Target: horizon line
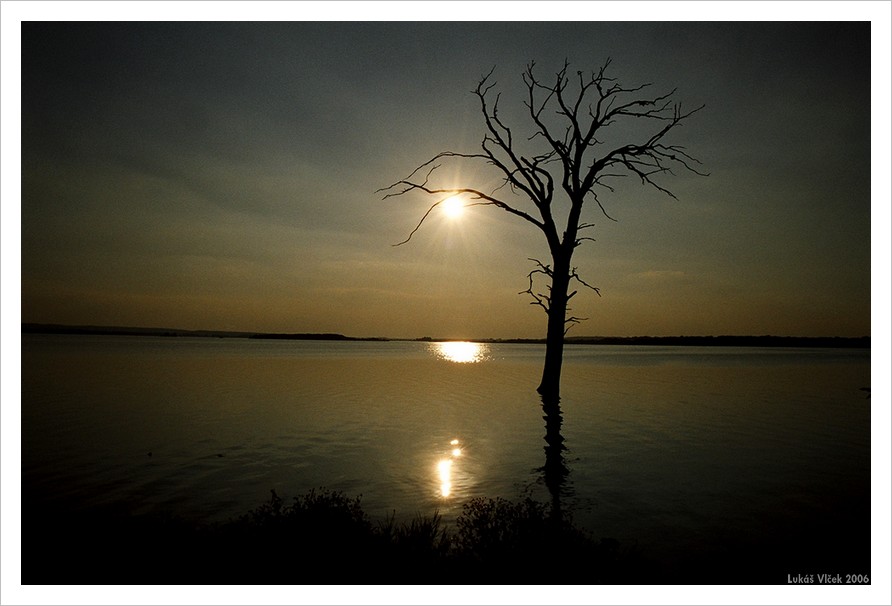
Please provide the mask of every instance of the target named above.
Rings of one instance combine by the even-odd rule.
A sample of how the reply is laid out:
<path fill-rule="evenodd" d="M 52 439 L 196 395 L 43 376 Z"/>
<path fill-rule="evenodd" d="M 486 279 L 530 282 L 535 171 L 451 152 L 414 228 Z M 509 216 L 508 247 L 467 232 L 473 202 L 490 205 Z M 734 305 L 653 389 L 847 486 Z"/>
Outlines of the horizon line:
<path fill-rule="evenodd" d="M 43 322 L 21 322 L 22 333 L 52 333 L 111 334 L 141 336 L 212 336 L 226 337 L 334 340 L 423 341 L 438 342 L 459 341 L 482 342 L 525 342 L 532 343 L 545 342 L 546 337 L 496 337 L 474 338 L 438 337 L 427 335 L 419 337 L 368 336 L 360 337 L 330 331 L 314 332 L 254 331 L 246 330 L 190 329 L 150 326 L 47 323 Z M 784 335 L 765 333 L 761 334 L 724 334 L 618 335 L 587 335 L 565 336 L 565 342 L 584 340 L 678 339 L 764 339 L 787 340 L 863 341 L 872 339 L 870 335 L 850 336 L 836 336 Z"/>

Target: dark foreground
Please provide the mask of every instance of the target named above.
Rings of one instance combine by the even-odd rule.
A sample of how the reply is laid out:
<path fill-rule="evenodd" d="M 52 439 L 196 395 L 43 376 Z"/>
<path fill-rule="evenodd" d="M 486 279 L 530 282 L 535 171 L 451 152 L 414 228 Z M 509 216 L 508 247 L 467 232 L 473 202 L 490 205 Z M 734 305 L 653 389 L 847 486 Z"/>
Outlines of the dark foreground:
<path fill-rule="evenodd" d="M 23 511 L 23 584 L 464 584 L 541 583 L 572 579 L 575 583 L 631 582 L 615 541 L 594 540 L 564 519 L 552 517 L 546 507 L 532 501 L 472 500 L 451 530 L 446 529 L 438 515 L 417 518 L 409 523 L 373 523 L 361 508 L 359 499 L 324 490 L 311 492 L 286 504 L 274 491 L 270 501 L 238 519 L 213 525 L 196 524 L 172 517 L 119 515 L 112 511 L 61 514 L 57 511 Z"/>
<path fill-rule="evenodd" d="M 781 584 L 800 573 L 832 571 L 869 573 L 869 541 L 842 541 L 817 528 L 807 536 L 783 536 L 773 546 L 746 549 L 730 546 L 726 553 L 693 555 L 686 562 L 660 563 L 649 560 L 648 555 L 610 539 L 595 539 L 565 515 L 553 514 L 551 507 L 530 500 L 472 499 L 452 528 L 445 527 L 438 515 L 417 518 L 410 523 L 372 522 L 361 508 L 359 499 L 320 489 L 286 503 L 273 492 L 270 501 L 236 520 L 215 524 L 196 524 L 179 518 L 155 515 L 136 517 L 111 510 L 79 512 L 44 506 L 23 507 L 22 584 L 189 584 L 317 584 L 334 585 L 365 584 L 538 584 Z"/>

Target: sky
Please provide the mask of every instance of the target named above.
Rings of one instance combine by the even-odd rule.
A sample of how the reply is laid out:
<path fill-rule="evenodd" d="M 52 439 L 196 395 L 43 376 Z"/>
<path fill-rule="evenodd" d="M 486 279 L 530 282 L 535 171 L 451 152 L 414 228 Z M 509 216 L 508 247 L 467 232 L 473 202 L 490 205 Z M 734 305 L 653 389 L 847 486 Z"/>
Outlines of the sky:
<path fill-rule="evenodd" d="M 543 338 L 546 315 L 524 295 L 532 258 L 547 259 L 545 240 L 534 227 L 496 208 L 474 206 L 455 219 L 434 212 L 409 242 L 399 247 L 434 200 L 419 194 L 384 199 L 380 191 L 441 151 L 478 152 L 485 129 L 473 87 L 493 68 L 504 117 L 519 138 L 533 134 L 524 110 L 521 74 L 531 60 L 544 78 L 569 61 L 571 72 L 597 70 L 610 58 L 609 74 L 628 87 L 651 82 L 654 93 L 673 91 L 684 107 L 706 106 L 668 138 L 699 159 L 708 178 L 681 171 L 658 180 L 678 198 L 673 199 L 631 177 L 598 196 L 615 222 L 590 207 L 583 217 L 596 225 L 573 258 L 580 275 L 601 292 L 582 291 L 573 301 L 573 315 L 587 318 L 570 335 L 694 335 L 761 334 L 812 336 L 871 335 L 871 43 L 869 22 L 602 22 L 585 11 L 579 21 L 151 22 L 22 23 L 21 34 L 21 321 L 26 322 L 272 332 L 336 332 L 359 337 Z M 443 186 L 489 187 L 493 175 L 484 167 L 446 165 L 438 171 Z M 634 139 L 640 132 L 619 130 L 613 137 Z"/>

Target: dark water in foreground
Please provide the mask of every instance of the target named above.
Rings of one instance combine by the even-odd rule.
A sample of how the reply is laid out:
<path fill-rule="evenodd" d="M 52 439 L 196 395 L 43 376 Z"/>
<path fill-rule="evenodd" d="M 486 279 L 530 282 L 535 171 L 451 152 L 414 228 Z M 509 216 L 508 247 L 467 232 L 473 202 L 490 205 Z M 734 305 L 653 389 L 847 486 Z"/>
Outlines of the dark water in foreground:
<path fill-rule="evenodd" d="M 115 504 L 135 514 L 168 513 L 205 522 L 236 517 L 266 501 L 272 488 L 287 499 L 321 486 L 362 497 L 363 509 L 374 517 L 403 519 L 439 511 L 450 524 L 470 497 L 532 498 L 548 503 L 552 496 L 543 479 L 545 422 L 536 390 L 544 349 L 536 345 L 450 345 L 392 342 L 324 342 L 95 336 L 22 335 L 22 437 L 23 513 L 36 502 L 88 508 Z M 793 561 L 789 573 L 867 573 L 869 562 L 870 502 L 870 401 L 860 388 L 870 386 L 869 351 L 848 350 L 597 346 L 568 346 L 561 402 L 567 476 L 561 488 L 561 505 L 597 537 L 611 537 L 671 570 L 742 553 L 777 556 L 779 550 L 828 552 L 830 569 L 800 570 Z M 28 543 L 27 517 L 21 534 Z"/>

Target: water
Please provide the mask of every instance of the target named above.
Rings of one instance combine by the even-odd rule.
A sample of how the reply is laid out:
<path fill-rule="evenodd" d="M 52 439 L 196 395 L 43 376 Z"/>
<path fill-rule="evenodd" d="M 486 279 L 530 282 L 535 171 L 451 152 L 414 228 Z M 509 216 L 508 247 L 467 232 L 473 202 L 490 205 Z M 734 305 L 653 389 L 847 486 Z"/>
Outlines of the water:
<path fill-rule="evenodd" d="M 338 342 L 49 335 L 22 335 L 22 446 L 23 504 L 49 502 L 86 507 L 117 505 L 135 514 L 168 512 L 206 522 L 236 517 L 268 500 L 270 488 L 287 498 L 321 486 L 362 496 L 363 509 L 377 519 L 395 512 L 398 520 L 439 511 L 450 524 L 467 500 L 477 496 L 552 500 L 541 471 L 546 463 L 542 404 L 535 392 L 544 353 L 542 345 L 445 345 L 411 342 Z M 560 489 L 562 506 L 597 537 L 612 537 L 662 562 L 725 553 L 730 549 L 775 547 L 807 537 L 842 541 L 840 549 L 860 549 L 869 536 L 870 401 L 860 388 L 870 386 L 869 351 L 851 350 L 601 346 L 567 346 L 562 386 L 564 464 L 569 471 Z"/>

